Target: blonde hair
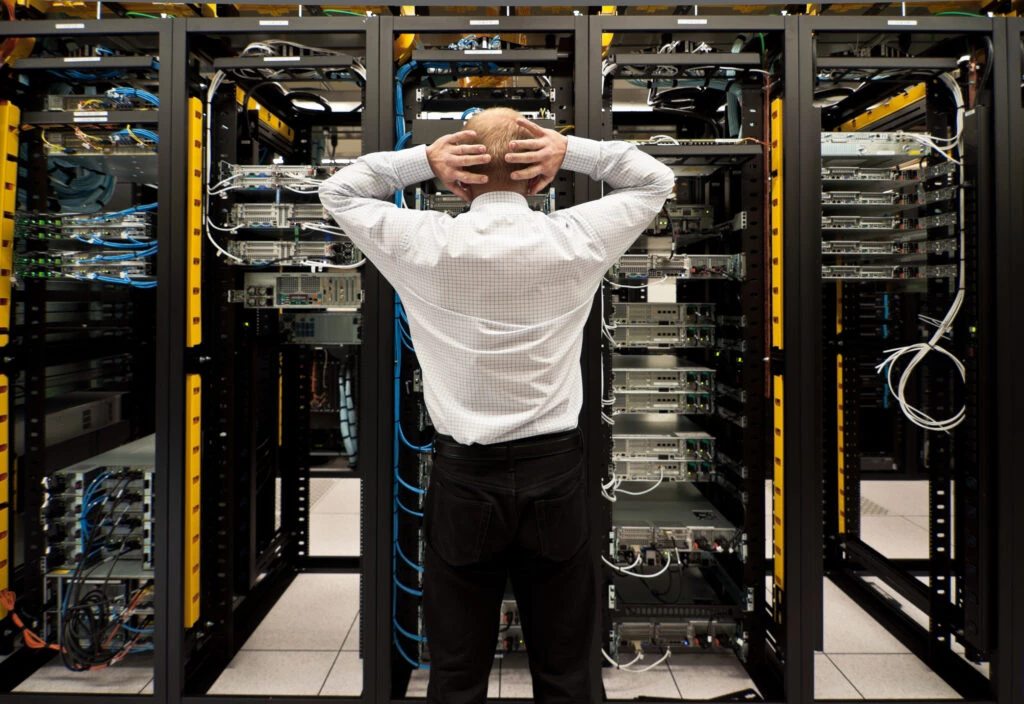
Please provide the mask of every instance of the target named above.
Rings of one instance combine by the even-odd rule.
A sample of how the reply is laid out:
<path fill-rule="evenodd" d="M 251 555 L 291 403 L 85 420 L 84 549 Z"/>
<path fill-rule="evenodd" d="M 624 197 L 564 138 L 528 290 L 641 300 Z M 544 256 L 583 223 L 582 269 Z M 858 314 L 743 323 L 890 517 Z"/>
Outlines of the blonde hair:
<path fill-rule="evenodd" d="M 523 116 L 517 111 L 509 108 L 499 107 L 483 110 L 472 115 L 466 122 L 466 129 L 473 130 L 477 133 L 476 143 L 485 145 L 491 158 L 489 163 L 470 167 L 467 170 L 488 176 L 488 183 L 484 186 L 488 190 L 510 190 L 524 193 L 528 187 L 528 182 L 512 180 L 511 173 L 524 166 L 519 164 L 511 164 L 505 161 L 505 156 L 509 151 L 509 143 L 514 140 L 531 138 L 531 134 L 524 128 L 516 124 L 515 120 Z"/>

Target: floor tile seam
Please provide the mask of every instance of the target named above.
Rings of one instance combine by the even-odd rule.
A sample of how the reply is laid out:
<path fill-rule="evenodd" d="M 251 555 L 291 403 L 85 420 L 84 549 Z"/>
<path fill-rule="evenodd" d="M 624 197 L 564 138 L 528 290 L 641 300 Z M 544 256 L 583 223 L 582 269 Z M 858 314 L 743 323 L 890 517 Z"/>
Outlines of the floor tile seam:
<path fill-rule="evenodd" d="M 323 696 L 323 690 L 326 685 L 326 683 L 329 679 L 333 670 L 337 663 L 339 658 L 340 658 L 341 650 L 339 649 L 336 654 L 334 659 L 331 664 L 326 673 L 323 681 L 320 687 L 317 692 L 317 696 Z"/>
<path fill-rule="evenodd" d="M 338 652 L 344 651 L 349 638 L 351 635 L 356 623 L 359 619 L 361 611 L 357 610 L 355 615 L 352 620 L 344 636 L 340 647 Z"/>
<path fill-rule="evenodd" d="M 264 652 L 287 653 L 335 652 L 340 652 L 341 648 L 328 647 L 318 648 L 293 649 L 270 648 L 254 648 L 244 647 L 238 652 Z"/>
<path fill-rule="evenodd" d="M 828 653 L 824 653 L 826 657 L 833 666 L 850 685 L 857 693 L 862 699 L 866 699 L 866 697 L 839 666 L 838 664 L 834 662 Z"/>
<path fill-rule="evenodd" d="M 680 700 L 684 699 L 682 692 L 682 689 L 679 683 L 676 679 L 672 666 L 670 658 L 666 663 L 667 669 L 679 696 Z"/>

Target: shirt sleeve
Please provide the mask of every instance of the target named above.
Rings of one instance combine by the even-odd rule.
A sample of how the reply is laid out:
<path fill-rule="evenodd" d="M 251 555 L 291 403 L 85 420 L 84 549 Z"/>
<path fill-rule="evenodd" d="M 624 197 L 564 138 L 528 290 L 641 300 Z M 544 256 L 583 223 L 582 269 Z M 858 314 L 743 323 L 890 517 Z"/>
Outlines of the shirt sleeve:
<path fill-rule="evenodd" d="M 390 265 L 402 255 L 418 234 L 438 226 L 441 218 L 447 218 L 443 213 L 412 210 L 398 207 L 391 201 L 380 200 L 393 197 L 395 192 L 409 186 L 435 177 L 426 158 L 426 149 L 423 145 L 397 152 L 377 152 L 360 157 L 356 162 L 339 171 L 321 185 L 319 195 L 323 205 L 357 247 L 386 275 L 394 268 Z"/>
<path fill-rule="evenodd" d="M 618 259 L 650 224 L 671 194 L 675 179 L 671 169 L 653 157 L 641 151 L 634 145 L 619 141 L 598 141 L 570 136 L 562 169 L 586 174 L 596 181 L 602 181 L 615 190 L 599 199 L 554 212 L 552 218 L 566 222 L 582 230 L 589 237 L 596 239 L 603 250 L 608 267 Z"/>

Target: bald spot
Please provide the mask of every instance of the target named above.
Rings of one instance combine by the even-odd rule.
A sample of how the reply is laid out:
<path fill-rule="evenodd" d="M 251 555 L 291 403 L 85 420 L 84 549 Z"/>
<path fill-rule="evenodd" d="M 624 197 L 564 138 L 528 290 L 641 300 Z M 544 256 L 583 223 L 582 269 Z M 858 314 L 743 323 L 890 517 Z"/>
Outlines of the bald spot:
<path fill-rule="evenodd" d="M 523 128 L 515 124 L 516 119 L 523 117 L 519 112 L 509 108 L 490 108 L 472 115 L 466 123 L 465 129 L 476 131 L 477 135 L 476 143 L 485 145 L 492 160 L 486 164 L 466 168 L 472 172 L 488 176 L 488 184 L 474 186 L 475 191 L 507 190 L 526 194 L 528 186 L 526 182 L 512 180 L 510 174 L 515 170 L 524 166 L 519 164 L 510 164 L 505 161 L 505 156 L 509 151 L 509 143 L 514 140 L 531 138 L 532 135 Z"/>

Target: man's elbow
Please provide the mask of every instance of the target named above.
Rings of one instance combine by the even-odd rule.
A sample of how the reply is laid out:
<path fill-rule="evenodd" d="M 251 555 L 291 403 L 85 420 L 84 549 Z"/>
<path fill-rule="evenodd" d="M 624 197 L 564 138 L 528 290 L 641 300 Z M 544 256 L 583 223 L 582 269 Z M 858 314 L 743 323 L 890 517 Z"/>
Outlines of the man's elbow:
<path fill-rule="evenodd" d="M 675 184 L 675 174 L 669 166 L 659 163 L 661 167 L 658 174 L 657 184 L 660 190 L 664 193 L 666 198 L 671 194 Z"/>

